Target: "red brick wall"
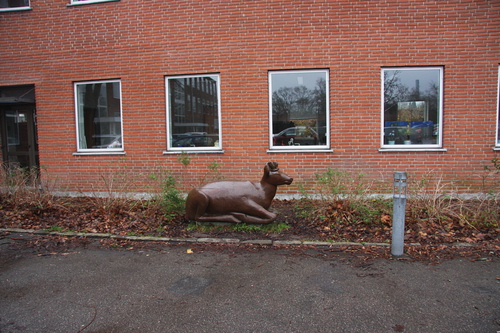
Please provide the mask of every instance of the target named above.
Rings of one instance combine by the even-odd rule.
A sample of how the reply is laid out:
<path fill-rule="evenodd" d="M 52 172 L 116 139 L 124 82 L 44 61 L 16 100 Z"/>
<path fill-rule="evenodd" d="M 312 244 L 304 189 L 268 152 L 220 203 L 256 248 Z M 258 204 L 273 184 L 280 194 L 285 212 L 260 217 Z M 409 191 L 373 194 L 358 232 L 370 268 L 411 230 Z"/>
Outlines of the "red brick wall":
<path fill-rule="evenodd" d="M 285 171 L 296 179 L 296 185 L 280 191 L 296 192 L 298 184 L 310 184 L 315 174 L 325 171 L 329 167 L 367 173 L 372 177 L 390 180 L 394 171 L 407 171 L 410 177 L 418 178 L 427 173 L 443 173 L 447 181 L 457 180 L 463 185 L 480 184 L 483 169 L 499 152 L 493 151 L 497 114 L 498 68 L 500 61 L 500 1 L 301 1 L 144 1 L 132 0 L 74 6 L 67 6 L 70 0 L 32 1 L 32 10 L 0 13 L 0 85 L 36 84 L 40 161 L 46 176 L 54 179 L 62 190 L 102 190 L 106 179 L 116 178 L 113 186 L 135 191 L 149 191 L 156 185 L 150 176 L 163 167 L 181 176 L 186 188 L 204 180 L 208 164 L 216 161 L 220 164 L 219 171 L 227 178 L 258 179 L 267 160 L 276 160 Z M 444 66 L 444 76 L 443 152 L 380 152 L 380 69 L 385 66 Z M 331 152 L 269 153 L 268 70 L 328 68 L 330 73 Z M 166 145 L 166 122 L 164 77 L 168 75 L 220 73 L 222 114 L 223 154 L 191 154 L 191 165 L 184 167 L 178 160 L 178 155 L 163 155 Z M 75 156 L 76 138 L 73 81 L 121 78 L 125 155 Z M 115 185 L 125 177 L 124 185 Z"/>

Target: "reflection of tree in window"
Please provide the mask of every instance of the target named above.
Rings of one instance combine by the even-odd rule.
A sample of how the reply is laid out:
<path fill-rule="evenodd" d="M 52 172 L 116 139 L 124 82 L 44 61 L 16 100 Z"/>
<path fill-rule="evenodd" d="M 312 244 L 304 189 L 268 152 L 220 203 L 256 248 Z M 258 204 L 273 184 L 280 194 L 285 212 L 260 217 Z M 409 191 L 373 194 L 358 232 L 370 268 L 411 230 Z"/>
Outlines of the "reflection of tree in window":
<path fill-rule="evenodd" d="M 440 80 L 440 73 L 439 69 L 394 69 L 394 70 L 383 70 L 384 98 L 384 106 L 383 110 L 384 120 L 384 141 L 386 144 L 390 141 L 400 144 L 436 144 L 439 136 L 439 124 L 441 120 L 440 107 L 440 88 L 438 83 Z"/>
<path fill-rule="evenodd" d="M 419 79 L 414 80 L 414 86 L 410 87 L 401 81 L 403 75 L 406 81 L 411 80 L 412 71 L 390 70 L 386 70 L 384 73 L 384 117 L 385 121 L 407 120 L 398 116 L 398 103 L 402 102 L 421 101 L 425 101 L 427 110 L 426 119 L 423 116 L 420 120 L 429 120 L 434 122 L 435 124 L 439 122 L 438 100 L 439 92 L 439 85 L 433 81 L 426 81 L 427 85 L 426 90 L 422 91 L 420 87 L 421 83 Z M 411 118 L 406 121 L 412 120 Z"/>
<path fill-rule="evenodd" d="M 397 102 L 406 100 L 405 96 L 408 94 L 407 87 L 402 84 L 398 76 L 402 71 L 384 71 L 384 115 L 386 121 L 395 121 L 397 118 Z M 392 75 L 389 73 L 392 72 Z"/>
<path fill-rule="evenodd" d="M 298 126 L 313 126 L 317 127 L 326 125 L 326 82 L 322 77 L 317 79 L 315 89 L 310 89 L 303 85 L 282 87 L 272 93 L 273 134 L 275 134 L 289 127 Z"/>

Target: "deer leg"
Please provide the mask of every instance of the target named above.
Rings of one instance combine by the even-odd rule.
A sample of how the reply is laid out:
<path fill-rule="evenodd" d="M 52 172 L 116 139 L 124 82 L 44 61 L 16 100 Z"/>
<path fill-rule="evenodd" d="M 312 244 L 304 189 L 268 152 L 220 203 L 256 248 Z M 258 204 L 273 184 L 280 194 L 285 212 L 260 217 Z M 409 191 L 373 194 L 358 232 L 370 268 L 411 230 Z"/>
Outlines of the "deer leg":
<path fill-rule="evenodd" d="M 209 198 L 203 193 L 197 190 L 192 190 L 189 194 L 186 201 L 186 217 L 190 220 L 198 220 L 205 212 L 208 207 L 209 202 Z"/>
<path fill-rule="evenodd" d="M 274 214 L 273 215 L 275 216 L 271 216 L 268 218 L 263 218 L 251 215 L 248 215 L 243 213 L 239 213 L 235 212 L 236 213 L 232 213 L 236 218 L 242 222 L 246 223 L 261 224 L 269 224 L 275 221 L 278 215 Z"/>
<path fill-rule="evenodd" d="M 235 212 L 230 213 L 242 222 L 248 223 L 263 224 L 269 224 L 275 221 L 278 215 L 274 213 L 267 210 L 253 201 L 247 201 L 248 208 L 245 213 Z"/>
<path fill-rule="evenodd" d="M 224 222 L 237 223 L 241 223 L 242 221 L 238 219 L 239 218 L 235 216 L 230 214 L 228 215 L 223 215 L 215 216 L 217 215 L 211 216 L 201 216 L 195 219 L 196 221 L 203 222 Z"/>

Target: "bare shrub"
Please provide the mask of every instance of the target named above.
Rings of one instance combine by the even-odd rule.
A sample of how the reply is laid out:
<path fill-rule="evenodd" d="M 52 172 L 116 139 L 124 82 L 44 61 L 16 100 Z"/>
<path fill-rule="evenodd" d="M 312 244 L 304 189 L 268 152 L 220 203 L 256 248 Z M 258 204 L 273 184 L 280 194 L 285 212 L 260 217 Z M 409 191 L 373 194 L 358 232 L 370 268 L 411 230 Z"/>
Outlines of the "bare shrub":
<path fill-rule="evenodd" d="M 135 190 L 135 182 L 137 176 L 141 176 L 129 168 L 124 159 L 117 161 L 101 168 L 97 171 L 99 181 L 90 185 L 91 189 L 90 193 L 81 193 L 85 196 L 88 197 L 95 207 L 110 213 L 116 213 L 130 210 L 131 206 L 137 205 L 137 200 Z"/>
<path fill-rule="evenodd" d="M 374 186 L 374 180 L 366 180 L 366 174 L 362 173 L 354 174 L 346 170 L 339 170 L 328 167 L 327 171 L 321 174 L 316 174 L 315 183 L 315 189 L 322 199 L 328 201 L 332 201 L 357 202 L 361 200 L 365 200 L 372 191 Z"/>
<path fill-rule="evenodd" d="M 473 194 L 459 193 L 456 186 L 451 182 L 445 183 L 442 175 L 430 174 L 418 180 L 412 181 L 409 186 L 408 211 L 416 220 L 443 223 L 450 221 L 456 221 L 462 226 L 469 227 L 478 230 L 484 227 L 498 226 L 498 222 L 500 218 L 500 196 L 498 192 L 480 193 Z"/>
<path fill-rule="evenodd" d="M 500 195 L 497 193 L 483 193 L 476 196 L 475 198 L 466 200 L 457 200 L 456 204 L 453 210 L 455 216 L 458 220 L 459 224 L 463 226 L 467 225 L 479 231 L 479 230 L 483 228 L 498 227 L 500 219 Z"/>
<path fill-rule="evenodd" d="M 458 197 L 452 192 L 453 185 L 449 183 L 444 183 L 442 175 L 437 175 L 430 173 L 420 179 L 412 179 L 410 178 L 408 186 L 408 198 L 407 203 L 410 211 L 412 211 L 424 219 L 433 219 L 440 220 L 449 215 L 453 215 L 452 207 L 454 206 L 453 202 Z"/>
<path fill-rule="evenodd" d="M 44 209 L 50 207 L 53 203 L 52 185 L 51 187 L 52 182 L 47 172 L 44 178 L 40 178 L 40 173 L 38 168 L 23 168 L 5 164 L 0 167 L 0 178 L 2 189 L 1 193 L 4 201 L 5 200 L 15 207 L 32 207 L 38 209 Z"/>

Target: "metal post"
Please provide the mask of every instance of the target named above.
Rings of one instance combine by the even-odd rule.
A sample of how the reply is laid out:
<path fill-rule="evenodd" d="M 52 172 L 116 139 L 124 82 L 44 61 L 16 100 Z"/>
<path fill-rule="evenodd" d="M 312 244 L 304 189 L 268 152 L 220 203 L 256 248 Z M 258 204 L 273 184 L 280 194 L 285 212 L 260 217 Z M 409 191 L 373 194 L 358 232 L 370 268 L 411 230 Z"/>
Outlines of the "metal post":
<path fill-rule="evenodd" d="M 407 177 L 406 172 L 394 172 L 393 199 L 393 224 L 392 235 L 391 254 L 394 256 L 402 256 L 404 251 L 404 235 L 405 217 L 406 199 Z"/>

